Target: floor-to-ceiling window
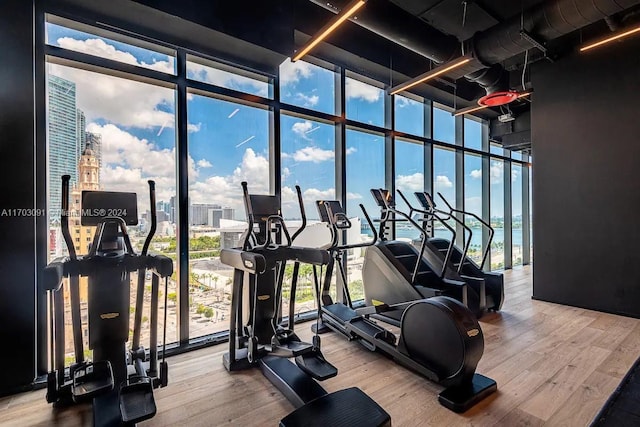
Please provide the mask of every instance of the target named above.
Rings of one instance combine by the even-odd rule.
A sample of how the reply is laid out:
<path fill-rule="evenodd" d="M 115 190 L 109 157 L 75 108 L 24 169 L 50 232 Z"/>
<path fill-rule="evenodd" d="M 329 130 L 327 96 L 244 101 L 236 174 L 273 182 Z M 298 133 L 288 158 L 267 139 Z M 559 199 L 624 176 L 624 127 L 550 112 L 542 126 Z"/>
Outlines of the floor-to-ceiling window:
<path fill-rule="evenodd" d="M 178 47 L 142 43 L 112 27 L 91 33 L 86 25 L 74 27 L 74 22 L 50 16 L 46 29 L 47 87 L 48 203 L 53 209 L 61 204 L 57 183 L 62 172 L 71 174 L 77 187 L 81 179 L 80 162 L 86 147 L 98 160 L 99 189 L 137 191 L 140 226 L 129 230 L 139 250 L 148 223 L 146 179 L 156 180 L 159 228 L 152 248 L 175 259 L 176 272 L 168 284 L 168 338 L 182 345 L 208 335 L 222 336 L 228 325 L 231 270 L 219 262 L 220 248 L 238 246 L 247 222 L 239 183 L 247 180 L 250 193 L 275 194 L 281 197 L 283 215 L 292 231 L 300 226 L 300 214 L 294 187 L 300 185 L 309 229 L 299 237 L 298 244 L 318 247 L 326 244 L 327 229 L 318 222 L 316 200 L 341 199 L 354 225 L 346 237 L 349 243 L 364 241 L 372 234 L 358 205 L 363 204 L 373 219 L 381 215 L 370 193 L 371 188 L 399 189 L 415 204 L 414 191 L 430 191 L 439 209 L 447 209 L 438 192 L 453 206 L 483 216 L 483 202 L 490 205 L 486 219 L 497 230 L 492 246 L 491 269 L 505 267 L 505 207 L 511 214 L 509 249 L 514 266 L 525 261 L 522 234 L 522 215 L 530 215 L 530 203 L 522 203 L 524 185 L 530 184 L 530 174 L 522 173 L 529 159 L 491 142 L 487 154 L 483 133 L 486 123 L 471 117 L 454 117 L 449 109 L 409 93 L 389 96 L 383 83 L 310 57 L 302 61 L 284 61 L 275 76 L 247 70 L 241 66 Z M 363 298 L 360 272 L 364 252 L 358 250 L 347 253 L 348 280 L 353 299 Z M 295 300 L 297 313 L 315 308 L 309 269 L 304 267 Z M 48 225 L 50 257 L 64 253 L 59 225 L 52 216 Z M 464 221 L 474 231 L 470 255 L 477 260 L 483 255 L 482 232 L 469 216 Z M 399 222 L 395 229 L 396 238 L 415 239 L 421 232 Z M 509 206 L 505 206 L 505 164 L 510 164 Z M 436 221 L 435 236 L 450 238 L 452 233 Z M 78 229 L 78 247 L 86 242 L 88 230 Z M 395 193 L 399 209 L 407 209 Z"/>
<path fill-rule="evenodd" d="M 78 257 L 88 253 L 97 227 L 82 225 L 82 191 L 123 191 L 137 193 L 137 213 L 138 225 L 127 227 L 134 250 L 140 251 L 151 227 L 148 179 L 156 182 L 157 230 L 150 249 L 176 258 L 175 226 L 171 204 L 176 194 L 176 136 L 175 89 L 161 80 L 147 79 L 143 82 L 134 75 L 116 73 L 113 69 L 93 67 L 91 72 L 80 62 L 72 59 L 88 57 L 131 65 L 169 75 L 175 74 L 174 55 L 165 49 L 153 50 L 136 46 L 133 40 L 111 38 L 73 29 L 66 21 L 49 16 L 45 28 L 47 44 L 60 49 L 70 60 L 64 62 L 55 57 L 49 57 L 46 66 L 47 163 L 45 168 L 47 175 L 48 235 L 46 252 L 49 259 L 69 254 L 61 229 L 61 212 L 62 202 L 61 175 L 71 175 L 69 205 L 73 214 L 69 216 L 71 241 Z M 169 303 L 167 307 L 167 341 L 177 341 L 177 318 L 172 296 L 176 291 L 175 275 L 168 281 Z M 88 353 L 87 336 L 89 282 L 86 278 L 80 278 L 80 303 L 86 353 Z M 145 279 L 145 298 L 143 302 L 142 324 L 143 340 L 149 337 L 150 305 L 149 301 L 151 281 L 148 275 Z M 69 287 L 65 285 L 66 319 L 70 320 Z M 131 285 L 130 312 L 136 304 L 136 287 Z M 66 343 L 66 351 L 69 356 L 73 349 L 70 333 Z M 161 304 L 160 324 L 165 306 Z M 138 274 L 132 273 L 133 282 Z M 134 319 L 130 316 L 131 328 Z"/>

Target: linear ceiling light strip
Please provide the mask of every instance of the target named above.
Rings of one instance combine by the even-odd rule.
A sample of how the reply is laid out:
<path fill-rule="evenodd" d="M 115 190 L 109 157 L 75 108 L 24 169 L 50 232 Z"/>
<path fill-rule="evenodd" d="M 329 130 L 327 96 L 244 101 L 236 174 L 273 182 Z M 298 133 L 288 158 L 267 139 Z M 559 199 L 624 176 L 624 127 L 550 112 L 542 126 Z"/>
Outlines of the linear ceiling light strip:
<path fill-rule="evenodd" d="M 340 26 L 344 22 L 348 19 L 359 9 L 366 3 L 366 0 L 355 0 L 349 4 L 337 15 L 333 18 L 315 35 L 301 48 L 295 54 L 292 59 L 292 62 L 299 60 L 312 50 L 312 49 Z"/>
<path fill-rule="evenodd" d="M 389 93 L 392 95 L 399 93 L 419 84 L 440 76 L 471 61 L 471 56 L 463 56 L 441 65 L 404 83 L 389 89 Z"/>
<path fill-rule="evenodd" d="M 623 38 L 636 33 L 640 33 L 640 26 L 632 29 L 618 34 L 597 42 L 592 43 L 587 45 L 580 48 L 580 52 L 582 52 L 604 45 L 616 40 Z"/>

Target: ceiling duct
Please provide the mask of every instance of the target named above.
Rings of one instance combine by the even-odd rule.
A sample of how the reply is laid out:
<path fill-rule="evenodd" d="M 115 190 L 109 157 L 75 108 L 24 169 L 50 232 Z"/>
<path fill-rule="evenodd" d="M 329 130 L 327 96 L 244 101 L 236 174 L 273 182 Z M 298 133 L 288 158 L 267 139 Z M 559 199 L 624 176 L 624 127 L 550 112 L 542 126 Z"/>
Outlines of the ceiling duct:
<path fill-rule="evenodd" d="M 479 84 L 490 93 L 499 90 L 508 89 L 506 74 L 500 63 L 533 47 L 520 33 L 523 29 L 542 41 L 552 40 L 640 4 L 640 0 L 550 0 L 489 29 L 477 34 L 465 43 L 477 59 L 478 68 L 464 77 Z M 461 43 L 455 37 L 442 33 L 415 16 L 387 0 L 369 0 L 365 6 L 352 21 L 365 28 L 437 63 L 446 62 L 462 54 Z M 308 0 L 335 13 L 347 4 L 349 0 L 333 0 L 329 3 L 321 0 Z"/>

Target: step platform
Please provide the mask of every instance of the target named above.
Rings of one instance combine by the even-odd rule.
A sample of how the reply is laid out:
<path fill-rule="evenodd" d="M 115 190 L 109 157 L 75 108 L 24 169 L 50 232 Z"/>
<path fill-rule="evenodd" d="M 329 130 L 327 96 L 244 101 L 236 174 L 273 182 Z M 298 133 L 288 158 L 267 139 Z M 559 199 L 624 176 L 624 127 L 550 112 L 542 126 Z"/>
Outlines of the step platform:
<path fill-rule="evenodd" d="M 73 400 L 77 403 L 86 402 L 101 394 L 111 391 L 114 387 L 114 382 L 112 369 L 110 361 L 103 361 L 89 362 L 78 367 L 73 370 L 72 375 L 73 382 L 71 389 Z"/>
<path fill-rule="evenodd" d="M 295 410 L 280 421 L 280 427 L 324 427 L 328 426 L 337 427 L 384 427 L 391 426 L 391 419 L 388 413 L 360 389 L 353 387 L 322 396 Z"/>
<path fill-rule="evenodd" d="M 438 397 L 439 402 L 447 408 L 457 413 L 463 413 L 482 400 L 497 390 L 497 385 L 495 381 L 480 374 L 475 373 L 473 377 L 472 381 L 461 385 L 449 387 L 440 393 Z"/>
<path fill-rule="evenodd" d="M 120 390 L 119 397 L 119 403 L 122 421 L 124 423 L 129 423 L 134 424 L 151 418 L 155 416 L 157 410 L 153 393 L 153 384 L 149 381 L 141 381 L 123 386 Z"/>

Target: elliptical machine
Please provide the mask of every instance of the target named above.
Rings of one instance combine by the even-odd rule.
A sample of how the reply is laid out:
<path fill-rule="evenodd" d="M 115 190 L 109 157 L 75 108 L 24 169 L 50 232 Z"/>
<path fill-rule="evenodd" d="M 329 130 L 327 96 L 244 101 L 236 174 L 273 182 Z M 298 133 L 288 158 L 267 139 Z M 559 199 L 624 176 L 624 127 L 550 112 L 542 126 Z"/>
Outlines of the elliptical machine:
<path fill-rule="evenodd" d="M 453 208 L 441 193 L 437 193 L 447 207 L 448 212 L 438 208 L 430 194 L 426 192 L 415 192 L 414 194 L 423 209 L 415 209 L 402 194 L 398 191 L 411 211 L 423 214 L 423 225 L 429 236 L 428 243 L 443 255 L 448 249 L 452 251 L 450 258 L 453 267 L 463 280 L 467 280 L 470 284 L 477 283 L 475 289 L 480 295 L 480 305 L 483 310 L 497 311 L 501 309 L 504 299 L 504 276 L 499 273 L 484 271 L 485 266 L 495 231 L 491 225 L 474 213 Z M 469 257 L 467 255 L 471 240 L 472 230 L 462 221 L 456 218 L 455 213 L 459 213 L 463 215 L 472 217 L 488 230 L 489 234 L 483 256 L 479 264 Z M 469 234 L 462 249 L 452 244 L 453 240 L 435 237 L 431 219 L 442 221 L 451 218 L 462 225 Z M 479 278 L 482 282 L 478 283 Z"/>
<path fill-rule="evenodd" d="M 374 235 L 372 241 L 346 245 L 339 245 L 341 232 L 350 228 L 351 224 L 339 201 L 316 201 L 321 220 L 329 225 L 332 236 L 329 252 L 333 254 L 323 282 L 321 315 L 322 326 L 314 328 L 320 332 L 330 329 L 343 335 L 349 340 L 356 340 L 371 351 L 379 350 L 390 356 L 398 363 L 447 388 L 439 394 L 438 399 L 442 405 L 456 412 L 464 412 L 498 389 L 495 381 L 474 372 L 483 353 L 484 343 L 482 331 L 473 313 L 460 302 L 450 297 L 440 296 L 396 304 L 387 304 L 383 301 L 376 301 L 362 308 L 355 309 L 351 303 L 342 257 L 346 250 L 368 247 L 369 252 L 378 239 L 377 232 L 363 205 L 359 205 Z M 395 334 L 368 318 L 372 316 L 387 315 L 394 312 L 401 313 L 400 336 L 396 343 Z M 333 301 L 329 293 L 333 267 L 337 265 L 345 303 Z M 389 288 L 395 284 L 387 282 L 385 275 L 375 278 Z M 366 293 L 368 288 L 365 280 L 365 298 L 370 301 Z"/>
<path fill-rule="evenodd" d="M 166 330 L 166 308 L 165 312 L 162 362 L 158 364 L 157 326 L 158 321 L 159 279 L 165 278 L 164 298 L 166 307 L 168 277 L 173 273 L 173 261 L 164 255 L 148 255 L 148 249 L 156 229 L 155 183 L 149 180 L 150 200 L 152 219 L 151 228 L 140 254 L 134 252 L 126 229 L 126 225 L 138 225 L 136 193 L 83 191 L 81 226 L 97 226 L 88 256 L 77 257 L 69 226 L 69 174 L 62 178 L 62 207 L 61 228 L 69 253 L 69 258 L 58 258 L 45 267 L 42 283 L 49 307 L 50 370 L 47 377 L 47 401 L 57 406 L 92 401 L 94 426 L 110 426 L 131 425 L 153 417 L 157 411 L 152 389 L 166 386 L 168 382 L 168 367 L 165 360 Z M 149 352 L 141 344 L 142 314 L 147 270 L 152 273 Z M 85 360 L 80 297 L 80 276 L 88 277 L 88 344 L 93 353 L 93 361 Z M 64 289 L 68 286 L 75 360 L 69 367 L 65 367 L 65 302 Z M 132 347 L 128 352 L 125 345 L 129 338 L 130 292 L 130 272 L 137 272 L 138 277 Z M 64 277 L 69 279 L 68 285 L 63 282 Z"/>
<path fill-rule="evenodd" d="M 288 321 L 283 321 L 281 312 L 284 273 L 287 261 L 311 264 L 314 268 L 314 284 L 318 299 L 319 285 L 315 267 L 325 265 L 330 261 L 327 250 L 298 247 L 291 245 L 304 228 L 306 220 L 300 187 L 296 187 L 303 222 L 301 228 L 291 236 L 282 217 L 279 196 L 249 194 L 247 184 L 243 181 L 242 186 L 248 223 L 248 229 L 244 237 L 242 248 L 221 249 L 220 261 L 234 268 L 233 284 L 229 331 L 229 352 L 223 355 L 224 367 L 231 372 L 258 366 L 266 377 L 287 397 L 297 409 L 281 420 L 280 426 L 330 425 L 335 426 L 390 426 L 390 417 L 383 409 L 361 390 L 355 387 L 328 394 L 315 380 L 324 380 L 337 375 L 337 369 L 324 359 L 321 351 L 319 335 L 315 336 L 312 343 L 303 343 L 294 331 L 295 296 L 297 276 L 297 267 L 292 278 Z M 295 363 L 290 362 L 289 358 L 295 358 Z"/>

